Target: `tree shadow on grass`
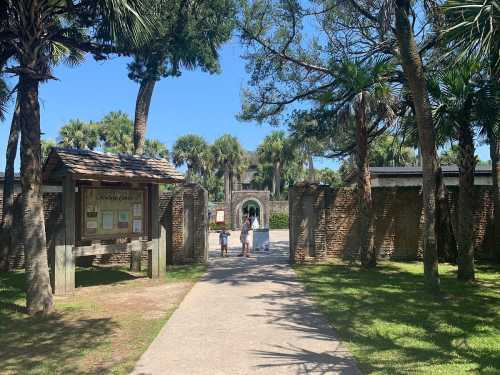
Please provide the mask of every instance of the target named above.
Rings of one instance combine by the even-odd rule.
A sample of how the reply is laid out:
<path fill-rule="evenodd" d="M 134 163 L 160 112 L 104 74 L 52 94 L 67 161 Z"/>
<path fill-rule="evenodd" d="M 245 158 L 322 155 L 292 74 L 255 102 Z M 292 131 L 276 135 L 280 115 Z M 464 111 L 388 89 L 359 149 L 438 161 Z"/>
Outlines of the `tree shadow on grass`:
<path fill-rule="evenodd" d="M 46 317 L 31 317 L 25 314 L 25 307 L 18 303 L 24 299 L 24 273 L 16 273 L 1 274 L 0 279 L 0 373 L 37 374 L 49 374 L 66 373 L 76 374 L 93 373 L 93 370 L 83 371 L 79 369 L 77 362 L 87 351 L 106 344 L 108 338 L 117 327 L 116 323 L 112 322 L 110 318 L 92 318 L 84 315 L 56 313 Z"/>
<path fill-rule="evenodd" d="M 480 283 L 472 284 L 459 283 L 451 272 L 441 275 L 443 294 L 433 295 L 423 291 L 423 274 L 405 271 L 398 263 L 385 263 L 377 269 L 362 271 L 355 267 L 345 265 L 299 266 L 299 273 L 308 291 L 315 299 L 343 340 L 350 341 L 357 350 L 361 368 L 366 372 L 380 371 L 388 373 L 400 374 L 433 365 L 442 366 L 450 371 L 455 364 L 462 364 L 476 371 L 490 371 L 500 368 L 500 352 L 495 349 L 495 343 L 500 337 L 500 294 L 498 288 L 486 287 Z M 290 305 L 290 311 L 281 312 L 276 319 L 294 316 L 294 307 Z M 498 272 L 498 268 L 487 269 L 478 267 L 481 272 Z M 306 325 L 305 332 L 312 331 Z"/>
<path fill-rule="evenodd" d="M 76 287 L 85 287 L 101 285 L 105 285 L 127 281 L 146 277 L 144 276 L 137 276 L 128 272 L 122 267 L 112 267 L 106 266 L 103 267 L 77 268 L 75 276 L 75 281 Z"/>

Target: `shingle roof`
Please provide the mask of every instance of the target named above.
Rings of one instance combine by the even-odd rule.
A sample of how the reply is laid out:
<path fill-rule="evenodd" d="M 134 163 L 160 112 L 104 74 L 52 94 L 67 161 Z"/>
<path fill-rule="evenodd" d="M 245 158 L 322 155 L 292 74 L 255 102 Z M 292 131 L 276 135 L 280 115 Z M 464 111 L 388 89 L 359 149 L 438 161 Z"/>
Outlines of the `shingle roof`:
<path fill-rule="evenodd" d="M 55 179 L 69 173 L 79 179 L 89 179 L 115 181 L 146 182 L 166 183 L 171 182 L 182 182 L 185 178 L 172 166 L 168 160 L 163 159 L 151 158 L 135 155 L 105 153 L 87 150 L 60 148 L 53 148 L 48 157 L 44 167 L 44 180 Z"/>
<path fill-rule="evenodd" d="M 409 166 L 407 167 L 370 167 L 370 173 L 374 176 L 381 176 L 385 175 L 390 176 L 409 176 L 407 175 L 422 176 L 422 167 L 417 167 Z M 442 170 L 444 175 L 458 175 L 459 170 L 457 165 L 443 165 Z M 491 175 L 491 166 L 476 166 L 475 171 L 475 175 Z"/>

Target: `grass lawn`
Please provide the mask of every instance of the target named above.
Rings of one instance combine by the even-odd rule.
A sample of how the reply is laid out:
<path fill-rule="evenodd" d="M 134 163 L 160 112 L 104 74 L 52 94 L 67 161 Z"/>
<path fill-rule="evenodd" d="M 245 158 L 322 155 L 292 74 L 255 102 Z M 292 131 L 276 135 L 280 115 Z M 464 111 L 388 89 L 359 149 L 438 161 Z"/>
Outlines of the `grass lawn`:
<path fill-rule="evenodd" d="M 441 296 L 433 296 L 423 291 L 423 266 L 419 263 L 383 262 L 376 270 L 362 271 L 356 266 L 337 264 L 295 266 L 299 277 L 337 331 L 339 338 L 343 340 L 356 359 L 363 373 L 398 374 L 500 374 L 500 267 L 489 265 L 477 265 L 477 282 L 473 284 L 463 284 L 455 280 L 456 267 L 446 264 L 440 265 L 442 292 Z"/>
<path fill-rule="evenodd" d="M 77 289 L 73 296 L 56 298 L 56 312 L 47 318 L 29 317 L 24 312 L 24 272 L 0 274 L 0 374 L 125 374 L 132 370 L 135 363 L 151 342 L 193 285 L 205 271 L 205 265 L 172 266 L 160 281 L 149 280 L 143 273 L 131 273 L 124 267 L 97 267 L 90 269 L 77 269 L 76 278 Z"/>

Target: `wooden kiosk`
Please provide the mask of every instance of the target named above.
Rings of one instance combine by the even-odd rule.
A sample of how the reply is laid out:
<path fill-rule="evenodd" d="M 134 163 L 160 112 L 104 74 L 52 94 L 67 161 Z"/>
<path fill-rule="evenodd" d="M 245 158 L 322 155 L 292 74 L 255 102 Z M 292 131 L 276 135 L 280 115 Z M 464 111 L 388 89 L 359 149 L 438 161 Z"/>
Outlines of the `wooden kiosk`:
<path fill-rule="evenodd" d="M 62 185 L 61 212 L 59 223 L 46 223 L 47 226 L 56 225 L 53 229 L 52 264 L 52 279 L 54 294 L 63 295 L 73 293 L 75 286 L 75 258 L 81 256 L 120 253 L 128 251 L 140 259 L 142 253 L 148 252 L 148 276 L 156 279 L 165 271 L 166 257 L 165 228 L 160 224 L 159 209 L 159 184 L 183 182 L 183 177 L 167 160 L 128 155 L 103 153 L 85 150 L 53 148 L 49 155 L 44 168 L 44 183 L 50 185 Z"/>

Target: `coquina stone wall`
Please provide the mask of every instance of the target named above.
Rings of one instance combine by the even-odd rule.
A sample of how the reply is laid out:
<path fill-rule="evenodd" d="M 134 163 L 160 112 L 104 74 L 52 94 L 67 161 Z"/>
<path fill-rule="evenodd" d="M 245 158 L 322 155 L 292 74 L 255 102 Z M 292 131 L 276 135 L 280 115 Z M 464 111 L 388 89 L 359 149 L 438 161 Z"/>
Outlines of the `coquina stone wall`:
<path fill-rule="evenodd" d="M 206 262 L 208 254 L 208 233 L 207 210 L 208 198 L 207 193 L 200 185 L 185 185 L 162 193 L 160 199 L 160 218 L 166 229 L 166 240 L 167 264 L 174 264 L 194 262 Z M 63 222 L 62 205 L 62 192 L 53 193 L 44 193 L 44 211 L 45 217 L 48 254 L 49 258 L 53 252 L 54 246 L 54 229 Z M 10 252 L 9 260 L 12 268 L 24 268 L 24 250 L 22 242 L 21 211 L 21 203 L 19 194 L 15 195 L 15 220 L 13 233 L 14 245 Z M 84 266 L 107 264 L 130 264 L 131 253 L 127 251 L 118 253 L 78 257 L 76 261 L 77 265 Z M 0 220 L 2 216 L 3 193 L 0 188 Z M 147 263 L 147 254 L 145 250 L 142 255 L 142 263 L 144 267 Z M 190 207 L 190 211 L 185 213 L 184 208 L 185 204 Z M 192 214 L 193 220 L 188 219 Z"/>
<path fill-rule="evenodd" d="M 295 262 L 322 261 L 334 258 L 358 258 L 359 240 L 359 216 L 356 192 L 353 188 L 334 189 L 326 186 L 302 184 L 295 187 L 290 191 L 289 199 L 290 221 L 290 261 Z M 423 223 L 421 190 L 417 187 L 393 187 L 391 188 L 373 188 L 373 197 L 375 220 L 375 248 L 380 258 L 411 260 L 421 259 L 423 250 L 422 235 Z M 474 192 L 474 245 L 476 258 L 492 258 L 494 244 L 492 222 L 493 206 L 491 196 L 491 186 L 476 186 Z M 458 197 L 458 188 L 450 187 L 449 192 L 453 223 L 456 228 L 457 216 L 456 204 Z"/>

